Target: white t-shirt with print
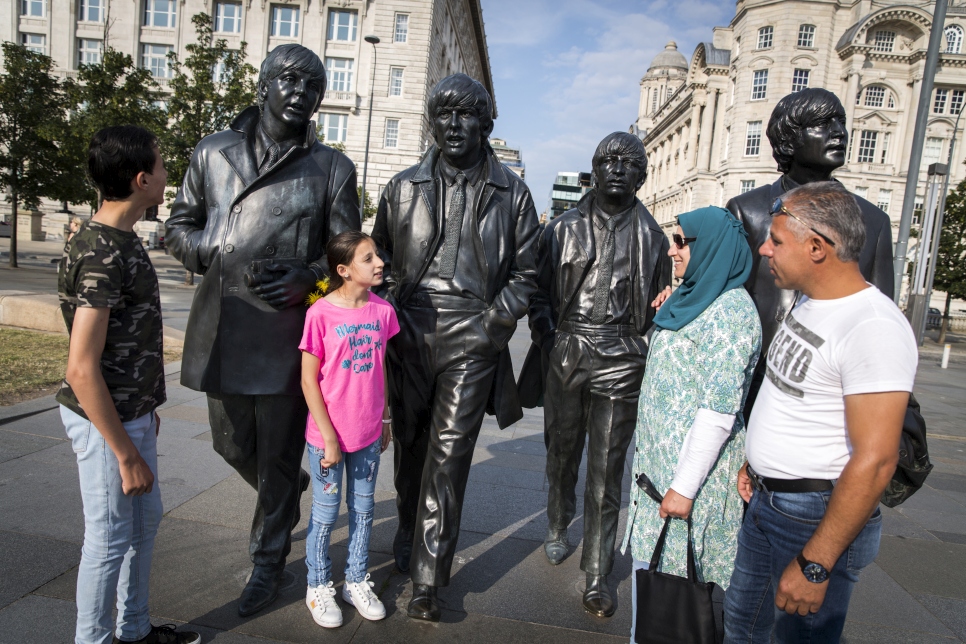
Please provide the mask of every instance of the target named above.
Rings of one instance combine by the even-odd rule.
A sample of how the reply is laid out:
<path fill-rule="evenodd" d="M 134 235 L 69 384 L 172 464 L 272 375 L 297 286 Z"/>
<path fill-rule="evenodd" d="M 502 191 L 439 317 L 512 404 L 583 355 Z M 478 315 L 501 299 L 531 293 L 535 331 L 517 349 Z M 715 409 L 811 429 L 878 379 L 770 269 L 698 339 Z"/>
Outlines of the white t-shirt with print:
<path fill-rule="evenodd" d="M 834 300 L 812 300 L 803 297 L 786 318 L 768 350 L 766 375 L 751 414 L 746 436 L 746 453 L 750 465 L 760 476 L 784 479 L 837 479 L 850 458 L 851 450 L 846 424 L 844 395 L 912 390 L 918 361 L 918 351 L 911 327 L 892 300 L 871 285 L 858 293 Z"/>

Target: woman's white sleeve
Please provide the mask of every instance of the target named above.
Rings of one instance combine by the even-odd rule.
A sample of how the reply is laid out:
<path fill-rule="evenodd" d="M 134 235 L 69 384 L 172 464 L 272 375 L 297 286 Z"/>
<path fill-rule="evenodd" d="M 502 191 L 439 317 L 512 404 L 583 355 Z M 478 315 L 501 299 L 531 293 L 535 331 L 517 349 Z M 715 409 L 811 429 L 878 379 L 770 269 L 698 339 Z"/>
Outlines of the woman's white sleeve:
<path fill-rule="evenodd" d="M 735 419 L 735 414 L 724 414 L 702 408 L 697 411 L 695 418 L 682 446 L 674 479 L 670 487 L 686 498 L 693 499 L 700 489 L 718 458 L 722 447 L 731 434 Z"/>

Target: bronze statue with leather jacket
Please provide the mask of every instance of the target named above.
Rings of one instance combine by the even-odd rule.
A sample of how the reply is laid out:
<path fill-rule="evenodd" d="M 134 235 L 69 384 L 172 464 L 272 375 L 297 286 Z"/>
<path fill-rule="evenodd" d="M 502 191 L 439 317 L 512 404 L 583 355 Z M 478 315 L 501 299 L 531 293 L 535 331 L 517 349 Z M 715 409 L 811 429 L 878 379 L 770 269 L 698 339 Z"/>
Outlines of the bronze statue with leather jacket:
<path fill-rule="evenodd" d="M 291 531 L 298 520 L 298 499 L 309 483 L 308 474 L 301 470 L 307 409 L 300 386 L 300 343 L 306 311 L 304 300 L 326 270 L 325 243 L 340 232 L 360 229 L 360 214 L 354 165 L 346 156 L 318 142 L 311 118 L 325 93 L 325 70 L 319 57 L 300 45 L 284 45 L 274 48 L 262 64 L 257 87 L 258 104 L 243 111 L 226 130 L 207 137 L 198 144 L 166 225 L 166 244 L 171 254 L 190 270 L 203 276 L 192 303 L 186 333 L 181 381 L 187 387 L 207 393 L 214 449 L 259 493 L 250 536 L 250 555 L 255 567 L 237 608 L 243 617 L 268 605 L 277 595 L 281 573 L 291 545 Z"/>
<path fill-rule="evenodd" d="M 414 588 L 408 612 L 412 618 L 435 621 L 440 617 L 436 588 L 448 585 L 459 532 L 461 510 L 474 449 L 485 411 L 495 413 L 502 428 L 522 418 L 507 345 L 535 287 L 535 261 L 531 251 L 538 231 L 537 215 L 527 186 L 498 160 L 486 140 L 493 128 L 493 103 L 484 86 L 462 73 L 443 78 L 430 93 L 428 113 L 436 144 L 426 152 L 420 163 L 394 176 L 387 185 L 380 200 L 373 236 L 386 261 L 384 297 L 396 306 L 401 330 L 388 344 L 389 385 L 393 424 L 395 471 L 399 523 L 393 547 L 398 569 L 411 572 Z"/>

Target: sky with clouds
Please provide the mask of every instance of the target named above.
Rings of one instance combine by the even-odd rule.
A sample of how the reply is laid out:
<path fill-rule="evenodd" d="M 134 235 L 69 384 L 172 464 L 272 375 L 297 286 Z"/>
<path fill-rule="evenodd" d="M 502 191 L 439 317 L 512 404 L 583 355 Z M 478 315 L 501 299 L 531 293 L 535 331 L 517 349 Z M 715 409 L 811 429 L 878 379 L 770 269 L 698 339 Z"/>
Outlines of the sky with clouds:
<path fill-rule="evenodd" d="M 546 208 L 552 182 L 558 171 L 589 171 L 591 158 L 598 142 L 612 131 L 625 131 L 636 118 L 641 79 L 654 56 L 673 38 L 688 61 L 698 43 L 711 40 L 713 26 L 727 25 L 734 15 L 735 4 L 730 0 L 481 0 L 498 113 L 493 136 L 505 139 L 510 147 L 521 147 L 527 180 L 539 214 Z"/>

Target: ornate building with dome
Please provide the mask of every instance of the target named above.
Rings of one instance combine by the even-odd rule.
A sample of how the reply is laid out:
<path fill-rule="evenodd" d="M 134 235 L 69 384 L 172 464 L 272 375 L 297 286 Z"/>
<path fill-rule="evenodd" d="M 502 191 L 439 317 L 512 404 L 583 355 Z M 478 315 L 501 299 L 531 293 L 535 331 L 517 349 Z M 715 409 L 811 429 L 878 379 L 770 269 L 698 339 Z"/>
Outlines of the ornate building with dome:
<path fill-rule="evenodd" d="M 662 225 L 670 229 L 677 214 L 706 205 L 723 205 L 734 195 L 774 181 L 779 176 L 764 129 L 779 98 L 805 87 L 823 87 L 838 95 L 846 109 L 850 141 L 847 164 L 834 175 L 849 188 L 886 211 L 898 227 L 910 156 L 914 125 L 935 2 L 906 3 L 893 0 L 738 0 L 734 19 L 728 27 L 714 27 L 710 40 L 697 45 L 688 62 L 673 40 L 654 59 L 641 80 L 638 116 L 630 129 L 643 139 L 649 159 L 649 176 L 638 195 Z M 955 124 L 966 99 L 966 55 L 963 42 L 966 31 L 966 7 L 962 1 L 950 2 L 944 29 L 944 45 L 932 95 L 917 203 L 922 201 L 928 164 L 946 163 Z M 966 176 L 966 145 L 961 141 L 966 119 L 959 123 L 950 186 L 954 186 Z"/>

